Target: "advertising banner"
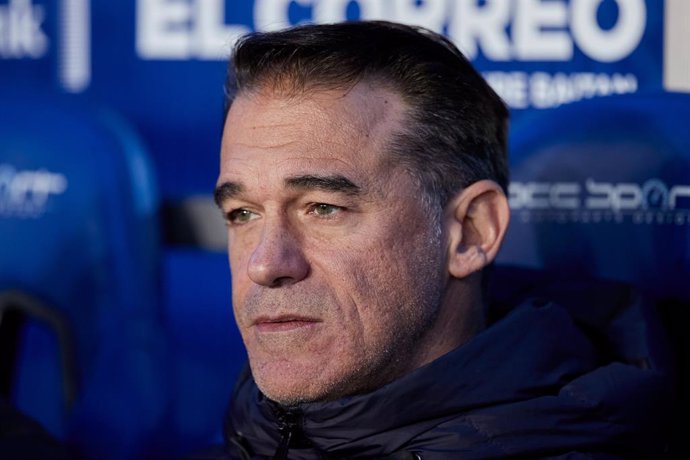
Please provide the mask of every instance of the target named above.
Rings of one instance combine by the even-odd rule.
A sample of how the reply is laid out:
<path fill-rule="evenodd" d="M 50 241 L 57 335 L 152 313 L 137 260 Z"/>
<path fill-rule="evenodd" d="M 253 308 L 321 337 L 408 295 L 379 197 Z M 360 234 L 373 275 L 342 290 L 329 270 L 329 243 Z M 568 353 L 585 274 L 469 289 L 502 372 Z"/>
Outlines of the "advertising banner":
<path fill-rule="evenodd" d="M 513 110 L 514 122 L 530 111 L 555 108 L 568 103 L 602 96 L 671 90 L 690 90 L 690 58 L 685 50 L 690 33 L 688 3 L 683 0 L 413 0 L 139 0 L 124 2 L 97 0 L 0 0 L 0 85 L 6 89 L 16 86 L 43 87 L 96 101 L 122 113 L 135 125 L 154 154 L 165 195 L 207 192 L 214 179 L 222 115 L 223 83 L 227 58 L 235 41 L 245 33 L 276 29 L 305 22 L 329 22 L 353 19 L 383 19 L 424 26 L 447 35 L 466 53 Z"/>

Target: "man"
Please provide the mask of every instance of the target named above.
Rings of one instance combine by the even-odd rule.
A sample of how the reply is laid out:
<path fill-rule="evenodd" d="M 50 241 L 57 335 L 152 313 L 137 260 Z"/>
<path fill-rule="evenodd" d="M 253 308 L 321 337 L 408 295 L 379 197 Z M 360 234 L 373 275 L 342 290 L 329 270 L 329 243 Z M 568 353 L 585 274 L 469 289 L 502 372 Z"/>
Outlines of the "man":
<path fill-rule="evenodd" d="M 655 376 L 636 369 L 597 371 L 596 352 L 562 308 L 525 303 L 499 323 L 487 328 L 484 273 L 496 256 L 508 225 L 506 137 L 508 113 L 503 103 L 450 41 L 426 30 L 383 22 L 355 22 L 330 25 L 310 25 L 273 33 L 250 35 L 239 42 L 233 56 L 216 199 L 227 221 L 235 317 L 248 352 L 250 367 L 237 384 L 228 417 L 226 454 L 231 458 L 321 459 L 326 458 L 490 458 L 506 456 L 546 457 L 577 452 L 624 453 L 656 448 L 657 438 L 630 444 L 647 426 L 628 426 L 605 401 L 614 394 L 634 395 L 655 385 Z"/>

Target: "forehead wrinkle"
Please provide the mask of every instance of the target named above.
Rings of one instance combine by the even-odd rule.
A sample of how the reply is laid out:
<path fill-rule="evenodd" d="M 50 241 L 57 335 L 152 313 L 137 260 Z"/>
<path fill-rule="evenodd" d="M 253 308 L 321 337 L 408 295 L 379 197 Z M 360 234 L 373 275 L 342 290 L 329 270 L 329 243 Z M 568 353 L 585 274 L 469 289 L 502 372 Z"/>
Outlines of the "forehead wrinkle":
<path fill-rule="evenodd" d="M 285 123 L 275 124 L 268 123 L 260 125 L 254 125 L 244 128 L 244 135 L 232 135 L 228 136 L 229 145 L 237 148 L 250 149 L 277 149 L 289 147 L 298 142 L 298 138 L 289 129 L 294 125 L 290 123 Z M 286 135 L 278 136 L 273 135 L 278 132 L 284 132 Z"/>
<path fill-rule="evenodd" d="M 249 149 L 253 149 L 257 148 L 270 150 L 273 149 L 279 149 L 289 147 L 296 143 L 296 140 L 288 140 L 281 143 L 271 143 L 267 141 L 264 145 L 259 142 L 232 142 L 231 145 L 237 147 Z"/>
<path fill-rule="evenodd" d="M 390 184 L 386 181 L 374 184 L 374 176 L 389 175 L 397 166 L 390 153 L 390 145 L 395 136 L 404 126 L 408 105 L 396 91 L 375 82 L 362 81 L 347 91 L 316 91 L 288 99 L 281 97 L 265 88 L 260 92 L 241 95 L 231 109 L 228 119 L 234 118 L 243 128 L 230 129 L 224 153 L 232 151 L 246 160 L 256 155 L 263 156 L 261 150 L 280 153 L 270 168 L 280 176 L 280 170 L 287 171 L 280 166 L 280 162 L 287 161 L 292 174 L 337 174 L 354 175 L 356 181 L 368 194 L 383 195 Z M 253 172 L 261 176 L 271 173 L 265 166 Z M 243 111 L 241 116 L 237 110 L 241 108 L 250 110 L 248 115 Z M 308 163 L 291 165 L 294 160 L 301 160 Z M 309 163 L 315 161 L 326 161 L 318 166 Z M 227 167 L 237 172 L 237 168 L 225 163 Z M 286 174 L 282 178 L 274 177 L 282 183 Z M 287 116 L 296 122 L 286 121 Z"/>

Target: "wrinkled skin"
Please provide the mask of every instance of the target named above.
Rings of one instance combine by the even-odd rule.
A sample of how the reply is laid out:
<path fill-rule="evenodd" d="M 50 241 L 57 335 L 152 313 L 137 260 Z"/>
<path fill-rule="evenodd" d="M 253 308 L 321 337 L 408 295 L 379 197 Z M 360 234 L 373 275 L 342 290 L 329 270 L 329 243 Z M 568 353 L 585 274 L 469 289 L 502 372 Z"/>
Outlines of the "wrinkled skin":
<path fill-rule="evenodd" d="M 462 339 L 459 312 L 452 306 L 463 298 L 447 288 L 450 278 L 447 268 L 448 243 L 439 214 L 424 207 L 419 186 L 403 169 L 394 165 L 386 152 L 392 135 L 403 128 L 406 105 L 393 91 L 361 82 L 349 91 L 323 90 L 289 97 L 262 90 L 240 94 L 231 107 L 224 129 L 219 180 L 220 204 L 227 221 L 234 315 L 248 351 L 252 372 L 259 387 L 270 398 L 284 404 L 333 399 L 379 387 L 455 348 Z"/>

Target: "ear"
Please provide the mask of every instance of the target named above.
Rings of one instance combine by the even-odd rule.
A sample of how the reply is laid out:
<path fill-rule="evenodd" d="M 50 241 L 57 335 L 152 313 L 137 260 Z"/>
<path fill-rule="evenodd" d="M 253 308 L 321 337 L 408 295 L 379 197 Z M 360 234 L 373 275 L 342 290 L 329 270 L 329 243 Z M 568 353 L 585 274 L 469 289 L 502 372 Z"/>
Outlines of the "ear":
<path fill-rule="evenodd" d="M 508 226 L 510 213 L 507 199 L 501 188 L 496 182 L 489 180 L 482 180 L 472 184 L 461 191 L 447 206 L 445 211 L 448 248 L 448 270 L 451 276 L 458 278 L 463 278 L 482 269 L 494 260 L 498 252 Z"/>

